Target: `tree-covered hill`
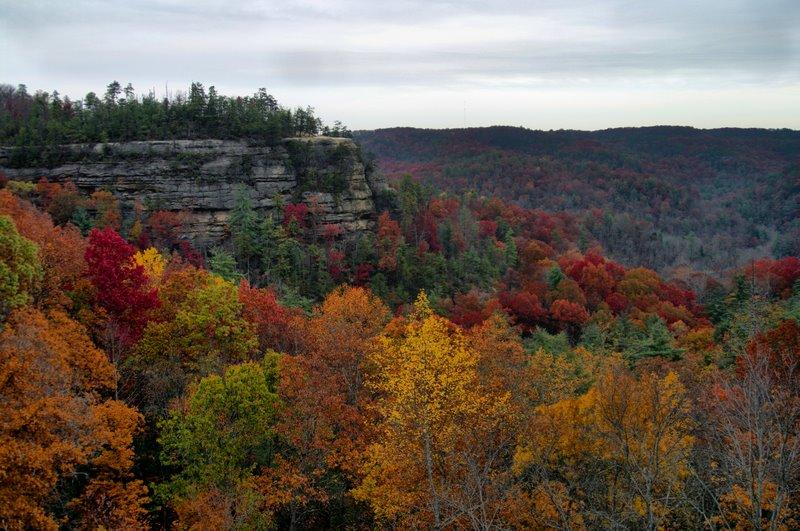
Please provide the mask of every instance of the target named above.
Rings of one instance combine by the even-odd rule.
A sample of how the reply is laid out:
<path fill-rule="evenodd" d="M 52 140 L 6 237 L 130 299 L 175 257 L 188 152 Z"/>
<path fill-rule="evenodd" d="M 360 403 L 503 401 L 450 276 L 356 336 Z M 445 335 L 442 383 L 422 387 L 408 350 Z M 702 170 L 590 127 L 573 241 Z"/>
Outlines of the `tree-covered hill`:
<path fill-rule="evenodd" d="M 642 264 L 662 270 L 684 264 L 712 271 L 746 263 L 751 258 L 764 255 L 787 256 L 800 252 L 800 132 L 789 130 L 732 129 L 703 130 L 686 127 L 621 128 L 598 131 L 538 131 L 513 127 L 491 127 L 487 128 L 432 130 L 401 128 L 356 132 L 356 137 L 390 179 L 408 174 L 442 190 L 452 192 L 476 191 L 480 195 L 499 197 L 527 208 L 572 212 L 582 219 L 586 238 L 596 238 L 610 255 L 628 264 Z"/>
<path fill-rule="evenodd" d="M 174 96 L 158 98 L 154 92 L 138 95 L 130 83 L 123 87 L 115 80 L 108 85 L 102 97 L 91 91 L 83 99 L 74 101 L 60 95 L 58 91 L 29 93 L 25 85 L 0 85 L 0 145 L 17 147 L 12 163 L 19 165 L 52 164 L 58 144 L 114 142 L 141 140 L 202 139 L 247 139 L 265 144 L 273 144 L 287 137 L 318 134 L 341 135 L 350 133 L 338 123 L 332 128 L 324 126 L 311 107 L 292 109 L 284 108 L 263 87 L 250 96 L 226 96 L 218 93 L 213 85 L 206 90 L 201 83 L 192 83 L 187 92 L 177 92 Z"/>
<path fill-rule="evenodd" d="M 0 527 L 16 529 L 795 529 L 800 508 L 800 256 L 760 259 L 718 277 L 684 266 L 663 274 L 645 266 L 689 259 L 718 266 L 764 250 L 781 238 L 741 235 L 749 227 L 789 237 L 798 193 L 793 132 L 698 131 L 675 129 L 542 133 L 502 128 L 458 133 L 403 130 L 360 135 L 380 156 L 383 169 L 396 177 L 405 168 L 428 182 L 398 177 L 377 203 L 375 228 L 344 238 L 340 224 L 326 222 L 319 204 L 288 202 L 261 211 L 241 192 L 224 224 L 229 236 L 209 253 L 192 246 L 183 212 L 136 206 L 126 215 L 112 189 L 81 190 L 72 180 L 16 180 L 0 173 L 0 506 Z M 186 116 L 165 121 L 186 132 L 194 122 Z M 121 102 L 104 103 L 111 116 L 124 116 Z M 91 112 L 83 116 L 107 125 L 117 122 Z M 22 142 L 33 157 L 48 148 Z M 698 244 L 698 256 L 680 255 Z"/>

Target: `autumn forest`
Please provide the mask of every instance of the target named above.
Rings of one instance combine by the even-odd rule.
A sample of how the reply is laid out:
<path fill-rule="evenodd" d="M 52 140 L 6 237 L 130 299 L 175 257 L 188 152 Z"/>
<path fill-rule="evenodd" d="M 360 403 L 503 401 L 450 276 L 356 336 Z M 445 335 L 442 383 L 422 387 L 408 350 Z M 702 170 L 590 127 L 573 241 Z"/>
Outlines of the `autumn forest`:
<path fill-rule="evenodd" d="M 588 133 L 495 129 L 350 131 L 340 124 L 325 126 L 310 108 L 287 109 L 263 90 L 245 98 L 223 96 L 197 83 L 177 99 L 140 96 L 116 82 L 80 101 L 5 85 L 0 88 L 0 143 L 10 149 L 9 168 L 51 167 L 61 163 L 59 145 L 151 140 L 239 138 L 270 149 L 287 137 L 356 137 L 365 174 L 388 178 L 389 187 L 375 194 L 370 230 L 346 231 L 337 223 L 323 223 L 312 202 L 287 200 L 267 211 L 238 190 L 223 242 L 203 247 L 185 236 L 186 213 L 139 202 L 128 208 L 111 188 L 88 191 L 70 178 L 19 180 L 0 173 L 0 529 L 795 529 L 800 527 L 800 179 L 797 132 L 770 130 L 625 129 Z"/>

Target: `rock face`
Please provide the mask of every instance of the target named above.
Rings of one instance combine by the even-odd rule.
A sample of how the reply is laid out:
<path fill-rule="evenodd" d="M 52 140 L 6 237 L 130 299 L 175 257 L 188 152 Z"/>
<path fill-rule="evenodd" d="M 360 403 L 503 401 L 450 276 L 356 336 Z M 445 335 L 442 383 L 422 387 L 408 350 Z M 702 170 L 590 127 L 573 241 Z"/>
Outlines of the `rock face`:
<path fill-rule="evenodd" d="M 351 139 L 324 137 L 289 138 L 277 146 L 261 146 L 243 141 L 201 140 L 155 141 L 63 146 L 62 160 L 70 161 L 52 168 L 9 168 L 10 149 L 0 149 L 0 170 L 13 180 L 36 181 L 43 177 L 56 182 L 72 180 L 81 191 L 88 193 L 100 189 L 110 190 L 119 200 L 124 214 L 132 212 L 135 202 L 139 200 L 146 211 L 166 210 L 185 212 L 185 235 L 203 248 L 225 239 L 228 233 L 228 220 L 239 193 L 248 195 L 254 207 L 264 214 L 274 210 L 278 203 L 305 203 L 316 215 L 320 225 L 339 225 L 345 235 L 372 229 L 376 218 L 376 200 L 387 187 L 384 181 L 368 174 L 358 146 Z"/>

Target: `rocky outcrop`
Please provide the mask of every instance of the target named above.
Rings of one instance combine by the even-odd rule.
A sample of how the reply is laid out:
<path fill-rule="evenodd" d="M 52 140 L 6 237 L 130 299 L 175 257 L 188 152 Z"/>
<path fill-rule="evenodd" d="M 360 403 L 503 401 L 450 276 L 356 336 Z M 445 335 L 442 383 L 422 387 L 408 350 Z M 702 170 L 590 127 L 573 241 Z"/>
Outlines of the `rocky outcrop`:
<path fill-rule="evenodd" d="M 163 210 L 185 212 L 185 229 L 187 236 L 200 246 L 207 246 L 225 239 L 228 232 L 228 220 L 238 194 L 247 194 L 256 209 L 265 213 L 275 209 L 278 203 L 304 203 L 315 212 L 321 225 L 340 225 L 345 235 L 371 229 L 376 219 L 376 200 L 386 188 L 385 182 L 368 174 L 358 146 L 351 139 L 324 137 L 289 138 L 276 146 L 262 146 L 246 141 L 202 140 L 155 141 L 63 146 L 59 164 L 51 168 L 10 168 L 11 154 L 10 149 L 0 149 L 0 170 L 13 180 L 36 181 L 43 177 L 56 182 L 72 180 L 80 190 L 89 193 L 98 189 L 108 189 L 119 199 L 124 213 L 131 212 L 137 199 L 148 211 Z"/>

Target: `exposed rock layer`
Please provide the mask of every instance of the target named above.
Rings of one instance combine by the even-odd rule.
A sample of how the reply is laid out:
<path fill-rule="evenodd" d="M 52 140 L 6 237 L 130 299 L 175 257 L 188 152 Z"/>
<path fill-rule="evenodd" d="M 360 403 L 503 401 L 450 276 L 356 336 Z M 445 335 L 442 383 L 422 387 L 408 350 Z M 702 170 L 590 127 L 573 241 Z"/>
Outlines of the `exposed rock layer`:
<path fill-rule="evenodd" d="M 375 221 L 375 201 L 386 186 L 385 182 L 367 174 L 359 149 L 351 139 L 323 137 L 287 139 L 279 146 L 259 146 L 243 141 L 204 140 L 154 141 L 64 146 L 64 160 L 74 161 L 51 168 L 9 168 L 10 153 L 9 149 L 0 149 L 0 170 L 13 180 L 36 181 L 43 177 L 56 182 L 72 180 L 83 193 L 106 188 L 119 199 L 124 212 L 131 212 L 137 198 L 146 210 L 185 211 L 187 236 L 202 247 L 224 240 L 228 232 L 228 221 L 238 193 L 248 194 L 254 207 L 264 213 L 274 210 L 277 203 L 303 202 L 316 213 L 321 225 L 340 225 L 345 235 L 371 229 Z"/>

